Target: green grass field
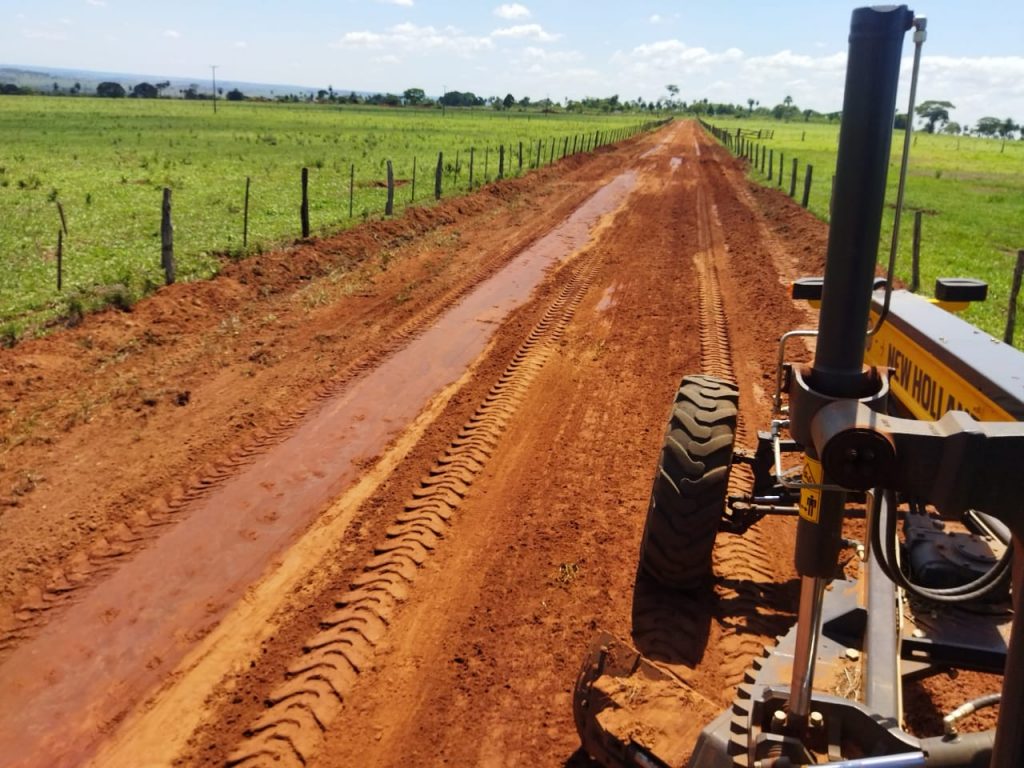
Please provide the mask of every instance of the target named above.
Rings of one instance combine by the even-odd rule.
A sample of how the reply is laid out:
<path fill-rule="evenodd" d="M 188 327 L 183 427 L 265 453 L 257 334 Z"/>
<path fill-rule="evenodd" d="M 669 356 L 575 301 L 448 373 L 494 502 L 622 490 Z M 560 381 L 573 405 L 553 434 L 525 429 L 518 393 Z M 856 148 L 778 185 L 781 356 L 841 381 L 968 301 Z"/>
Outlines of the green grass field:
<path fill-rule="evenodd" d="M 160 264 L 160 213 L 163 187 L 172 188 L 178 280 L 200 279 L 214 274 L 225 255 L 241 256 L 245 179 L 251 177 L 249 251 L 258 251 L 299 237 L 300 168 L 309 167 L 311 233 L 326 234 L 384 213 L 386 161 L 392 160 L 396 179 L 395 210 L 432 201 L 438 152 L 444 151 L 444 195 L 467 191 L 470 147 L 475 148 L 474 180 L 477 185 L 498 175 L 498 145 L 514 146 L 515 156 L 506 158 L 506 176 L 519 175 L 518 146 L 524 142 L 523 173 L 535 160 L 539 140 L 543 164 L 550 160 L 553 141 L 559 158 L 567 136 L 570 150 L 575 136 L 638 126 L 641 118 L 567 115 L 451 109 L 447 111 L 323 106 L 220 102 L 216 116 L 209 101 L 23 97 L 0 97 L 0 260 L 0 330 L 6 340 L 39 327 L 46 319 L 102 301 L 107 286 L 131 300 L 162 283 Z M 64 245 L 64 292 L 56 291 L 57 200 L 65 210 L 68 232 Z M 355 166 L 353 217 L 348 216 L 351 166 Z M 414 199 L 412 182 L 414 160 L 417 167 Z"/>
<path fill-rule="evenodd" d="M 970 307 L 964 317 L 1000 339 L 1003 335 L 1010 288 L 1017 251 L 1024 248 L 1024 141 L 1006 141 L 1005 148 L 1000 140 L 915 133 L 910 158 L 897 261 L 897 276 L 910 285 L 914 211 L 923 211 L 920 266 L 921 292 L 931 295 L 936 277 L 974 277 L 989 281 L 989 301 Z M 774 137 L 759 142 L 774 153 L 775 171 L 772 182 L 757 167 L 750 176 L 764 184 L 778 185 L 778 163 L 780 152 L 785 156 L 783 188 L 788 194 L 793 157 L 798 159 L 796 199 L 802 198 L 806 164 L 814 165 L 809 209 L 827 221 L 838 138 L 838 124 L 713 119 L 711 124 L 734 133 L 736 129 L 774 129 Z M 880 262 L 887 263 L 892 235 L 892 224 L 903 139 L 903 131 L 894 134 L 887 197 L 887 208 L 879 251 Z M 1021 346 L 1024 333 L 1017 332 L 1017 346 Z"/>

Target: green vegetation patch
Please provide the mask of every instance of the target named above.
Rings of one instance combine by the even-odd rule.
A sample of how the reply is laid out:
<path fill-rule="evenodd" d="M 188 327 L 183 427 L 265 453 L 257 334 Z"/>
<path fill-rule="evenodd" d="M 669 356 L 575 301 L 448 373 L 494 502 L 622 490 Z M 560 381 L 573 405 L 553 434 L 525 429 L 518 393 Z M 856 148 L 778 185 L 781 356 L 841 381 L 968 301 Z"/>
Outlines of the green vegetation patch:
<path fill-rule="evenodd" d="M 1017 251 L 1024 248 L 1024 141 L 919 133 L 913 137 L 897 259 L 897 277 L 910 285 L 914 212 L 922 211 L 921 265 L 921 292 L 931 295 L 936 277 L 975 277 L 989 282 L 989 300 L 965 311 L 964 318 L 1002 339 Z M 782 189 L 789 193 L 793 158 L 798 160 L 796 199 L 801 201 L 807 164 L 813 165 L 809 209 L 827 222 L 838 141 L 839 124 L 764 121 L 745 119 L 712 119 L 714 125 L 728 131 L 773 131 L 773 137 L 756 142 L 771 152 L 775 171 L 771 180 L 767 179 L 768 165 L 751 169 L 751 177 L 766 185 L 778 187 L 779 157 L 784 155 Z M 893 135 L 886 208 L 879 251 L 880 262 L 886 265 L 890 249 L 903 131 Z"/>
<path fill-rule="evenodd" d="M 162 188 L 172 188 L 175 249 L 179 282 L 215 275 L 222 259 L 265 249 L 300 236 L 300 171 L 308 166 L 311 234 L 323 235 L 383 214 L 386 196 L 386 160 L 392 160 L 396 179 L 395 210 L 432 201 L 438 152 L 443 152 L 443 194 L 463 193 L 468 189 L 470 148 L 475 148 L 474 184 L 497 178 L 499 145 L 507 146 L 505 176 L 517 176 L 561 153 L 567 140 L 571 152 L 574 137 L 638 126 L 637 116 L 549 114 L 459 109 L 431 110 L 219 101 L 217 115 L 208 101 L 20 97 L 0 97 L 0 262 L 0 315 L 5 341 L 56 316 L 69 317 L 100 304 L 128 305 L 162 282 L 160 238 Z M 68 225 L 63 247 L 63 292 L 55 288 L 60 201 Z M 251 178 L 248 247 L 243 250 L 243 208 L 246 178 Z M 351 219 L 349 191 L 355 169 Z M 523 142 L 523 167 L 519 167 L 519 142 Z"/>

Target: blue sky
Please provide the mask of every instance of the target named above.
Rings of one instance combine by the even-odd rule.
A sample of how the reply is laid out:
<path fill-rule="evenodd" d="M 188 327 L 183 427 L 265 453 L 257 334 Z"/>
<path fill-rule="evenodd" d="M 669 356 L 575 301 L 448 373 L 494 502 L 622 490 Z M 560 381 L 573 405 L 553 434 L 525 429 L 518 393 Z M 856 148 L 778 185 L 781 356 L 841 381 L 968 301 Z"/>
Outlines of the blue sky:
<path fill-rule="evenodd" d="M 770 107 L 790 95 L 799 106 L 828 111 L 840 108 L 850 10 L 862 3 L 839 0 L 752 2 L 705 0 L 700 2 L 540 0 L 508 3 L 453 0 L 294 0 L 286 3 L 255 0 L 177 0 L 172 4 L 130 0 L 0 0 L 0 63 L 191 77 L 205 82 L 214 63 L 223 79 L 393 92 L 416 86 L 437 95 L 444 87 L 490 95 L 559 99 L 618 94 L 624 99 L 664 97 L 666 84 L 679 84 L 681 98 L 744 103 L 751 97 Z M 970 123 L 987 114 L 1024 120 L 1024 2 L 974 3 L 934 0 L 911 8 L 930 19 L 919 97 L 953 101 L 955 120 Z"/>

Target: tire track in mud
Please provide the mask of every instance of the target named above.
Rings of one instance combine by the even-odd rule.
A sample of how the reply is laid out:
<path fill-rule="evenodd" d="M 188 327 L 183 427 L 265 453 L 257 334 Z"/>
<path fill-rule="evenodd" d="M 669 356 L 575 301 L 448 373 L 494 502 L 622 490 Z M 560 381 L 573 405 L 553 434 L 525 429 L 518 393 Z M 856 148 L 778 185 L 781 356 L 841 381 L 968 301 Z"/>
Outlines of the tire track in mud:
<path fill-rule="evenodd" d="M 321 619 L 321 631 L 305 641 L 302 654 L 285 670 L 285 681 L 266 696 L 267 710 L 245 730 L 243 739 L 227 758 L 228 765 L 249 768 L 263 765 L 302 766 L 321 749 L 327 731 L 331 728 L 361 671 L 367 667 L 384 637 L 397 607 L 408 598 L 419 569 L 439 545 L 468 491 L 491 457 L 509 420 L 514 417 L 526 391 L 552 354 L 595 276 L 600 261 L 591 251 L 579 255 L 571 277 L 535 326 L 490 391 L 411 495 L 369 560 L 349 585 L 350 590 L 334 602 L 337 610 Z"/>
<path fill-rule="evenodd" d="M 752 658 L 760 658 L 768 645 L 789 625 L 790 617 L 778 611 L 777 606 L 787 603 L 786 595 L 777 594 L 778 568 L 767 557 L 771 550 L 764 527 L 755 525 L 741 535 L 719 534 L 714 552 L 714 570 L 720 576 L 716 586 L 717 618 L 724 628 L 720 646 L 724 651 L 720 672 L 731 689 L 739 686 L 747 675 Z M 728 251 L 724 230 L 716 206 L 703 195 L 700 203 L 708 237 L 714 246 L 704 250 L 708 262 L 716 259 L 725 265 Z M 741 403 L 738 419 L 736 441 L 738 446 L 750 448 L 752 441 L 748 425 L 750 414 L 760 417 L 759 403 L 747 402 L 746 407 Z M 730 474 L 729 495 L 748 493 L 753 483 L 753 470 L 746 464 L 734 464 Z M 708 270 L 711 299 L 708 308 L 713 314 L 721 311 L 721 290 L 713 262 Z M 715 168 L 722 168 L 717 145 L 700 166 L 700 188 L 709 196 L 713 189 L 707 178 L 707 164 L 714 163 Z M 738 182 L 726 171 L 720 173 L 732 195 L 742 202 L 747 201 L 737 190 Z M 707 313 L 702 307 L 702 321 Z"/>
<path fill-rule="evenodd" d="M 473 271 L 465 282 L 442 294 L 426 310 L 395 330 L 383 344 L 351 362 L 330 380 L 314 390 L 309 399 L 270 425 L 255 430 L 225 452 L 225 458 L 205 465 L 134 513 L 128 522 L 120 522 L 96 535 L 91 544 L 76 551 L 42 583 L 29 588 L 14 608 L 12 622 L 7 626 L 0 625 L 0 659 L 46 624 L 54 612 L 73 603 L 81 593 L 117 568 L 119 561 L 132 555 L 160 534 L 164 528 L 175 524 L 182 513 L 249 464 L 269 448 L 285 440 L 298 424 L 326 401 L 339 395 L 359 377 L 405 346 L 430 327 L 439 317 L 506 264 L 522 248 L 516 247 L 497 254 Z"/>
<path fill-rule="evenodd" d="M 719 534 L 713 554 L 714 570 L 719 577 L 716 589 L 718 606 L 717 617 L 725 626 L 720 646 L 724 652 L 721 667 L 726 682 L 731 688 L 741 684 L 752 658 L 762 654 L 766 640 L 770 641 L 780 629 L 777 622 L 762 612 L 763 594 L 759 584 L 772 583 L 777 576 L 767 559 L 763 531 L 755 525 L 742 535 Z M 706 178 L 708 163 L 720 168 L 717 161 L 706 155 L 699 159 L 697 192 L 699 252 L 695 258 L 700 288 L 701 359 L 705 370 L 734 382 L 737 378 L 733 363 L 728 323 L 723 303 L 717 263 L 725 261 L 726 247 L 723 227 L 716 206 L 709 198 L 711 188 Z M 746 464 L 734 464 L 730 471 L 728 495 L 748 493 L 753 481 L 753 470 Z M 760 413 L 756 403 L 741 404 L 737 419 L 736 446 L 748 447 L 752 444 L 748 415 Z"/>
<path fill-rule="evenodd" d="M 633 617 L 634 637 L 647 656 L 671 665 L 698 666 L 710 639 L 712 618 L 722 627 L 716 636 L 720 677 L 730 689 L 722 693 L 731 699 L 731 689 L 742 682 L 752 657 L 757 657 L 784 626 L 765 605 L 763 585 L 774 584 L 778 575 L 768 560 L 765 532 L 756 525 L 741 536 L 719 533 L 713 553 L 713 565 L 717 578 L 713 595 L 679 594 L 652 584 L 641 573 L 634 596 Z M 693 164 L 697 169 L 694 196 L 697 242 L 693 262 L 697 280 L 701 372 L 737 384 L 730 331 L 718 269 L 726 265 L 726 240 L 707 174 L 724 172 L 715 152 L 702 153 L 695 141 Z M 748 424 L 751 413 L 756 419 L 761 413 L 757 403 L 741 402 L 736 427 L 736 447 L 749 447 L 753 442 Z M 749 492 L 754 478 L 749 465 L 732 465 L 727 494 L 736 495 Z"/>

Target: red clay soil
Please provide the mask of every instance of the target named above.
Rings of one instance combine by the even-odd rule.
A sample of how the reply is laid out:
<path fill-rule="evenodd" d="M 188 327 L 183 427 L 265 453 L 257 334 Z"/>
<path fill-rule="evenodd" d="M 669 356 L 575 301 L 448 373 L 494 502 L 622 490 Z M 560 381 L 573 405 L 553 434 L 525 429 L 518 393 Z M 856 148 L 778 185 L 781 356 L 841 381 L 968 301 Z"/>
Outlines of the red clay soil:
<path fill-rule="evenodd" d="M 350 504 L 326 504 L 319 520 L 296 532 L 269 566 L 238 587 L 237 604 L 209 606 L 214 622 L 179 642 L 182 664 L 154 660 L 155 678 L 129 696 L 116 716 L 81 728 L 82 740 L 53 764 L 77 765 L 97 754 L 95 765 L 255 765 L 270 761 L 262 746 L 288 744 L 282 764 L 325 766 L 583 765 L 571 714 L 571 690 L 579 665 L 598 626 L 627 638 L 674 670 L 715 705 L 726 706 L 751 657 L 792 622 L 795 597 L 789 520 L 766 519 L 744 538 L 721 537 L 714 594 L 683 604 L 634 579 L 649 486 L 669 404 L 681 376 L 702 370 L 701 258 L 714 263 L 747 439 L 768 419 L 778 335 L 814 320 L 786 297 L 789 280 L 821 271 L 827 228 L 784 196 L 748 183 L 742 166 L 691 123 L 676 123 L 660 132 L 386 221 L 226 266 L 217 280 L 165 288 L 127 313 L 109 312 L 0 354 L 0 679 L 15 674 L 3 664 L 59 629 L 68 615 L 197 514 L 220 486 L 237 481 L 423 333 L 478 286 L 626 171 L 636 176 L 625 203 L 593 228 L 590 244 L 550 270 L 530 299 L 498 324 L 492 340 L 462 377 L 417 418 L 397 425 L 387 449 L 356 462 Z M 360 609 L 351 589 L 383 570 L 390 580 L 385 603 L 361 629 L 361 656 L 342 673 L 324 666 L 308 690 L 296 688 L 309 655 L 348 625 L 337 614 Z M 447 505 L 430 521 L 418 513 L 439 477 Z M 388 558 L 407 531 L 418 539 L 392 574 Z M 0 704 L 17 705 L 17 690 L 0 688 Z M 280 599 L 257 619 L 264 595 Z M 42 731 L 80 725 L 39 722 Z"/>

